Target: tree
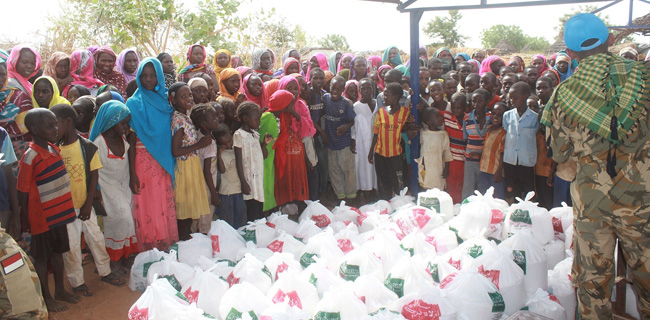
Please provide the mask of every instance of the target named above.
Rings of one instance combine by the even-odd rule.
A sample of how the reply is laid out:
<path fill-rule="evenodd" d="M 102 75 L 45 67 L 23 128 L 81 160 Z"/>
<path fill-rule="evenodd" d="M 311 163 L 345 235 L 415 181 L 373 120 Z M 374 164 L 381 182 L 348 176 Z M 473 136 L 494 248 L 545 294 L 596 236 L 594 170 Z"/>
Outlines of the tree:
<path fill-rule="evenodd" d="M 209 46 L 215 51 L 226 48 L 233 52 L 237 47 L 237 43 L 233 41 L 236 33 L 248 24 L 248 19 L 241 18 L 236 15 L 238 11 L 241 1 L 237 0 L 203 0 L 198 2 L 198 8 L 195 13 L 188 13 L 180 17 L 182 22 L 183 29 L 182 30 L 186 45 L 200 43 Z"/>
<path fill-rule="evenodd" d="M 481 39 L 482 45 L 486 48 L 494 48 L 502 39 L 506 39 L 511 44 L 518 50 L 522 49 L 527 45 L 533 50 L 542 51 L 549 47 L 550 43 L 545 39 L 541 37 L 532 37 L 525 34 L 523 32 L 519 26 L 511 25 L 506 25 L 498 24 L 500 25 L 495 25 L 487 29 L 483 29 L 481 33 Z"/>
<path fill-rule="evenodd" d="M 554 30 L 558 32 L 558 36 L 563 38 L 564 30 L 564 26 L 567 21 L 573 16 L 579 13 L 591 13 L 599 8 L 595 6 L 588 5 L 584 6 L 580 6 L 577 8 L 572 8 L 572 12 L 566 13 L 558 19 L 558 25 L 554 26 Z M 603 14 L 600 12 L 595 14 L 604 22 L 606 26 L 613 26 L 609 20 L 609 16 Z M 633 41 L 633 38 L 628 36 L 623 38 L 619 40 L 616 44 L 619 44 L 628 41 Z M 620 30 L 611 30 L 614 36 L 621 32 Z"/>
<path fill-rule="evenodd" d="M 442 42 L 445 46 L 452 47 L 456 47 L 463 46 L 468 37 L 461 35 L 458 30 L 458 23 L 462 16 L 457 9 L 448 11 L 449 17 L 437 17 L 433 20 L 429 21 L 423 31 L 428 36 Z"/>
<path fill-rule="evenodd" d="M 349 45 L 345 36 L 338 34 L 327 34 L 326 36 L 318 40 L 318 44 L 323 48 L 327 48 L 338 51 L 349 51 Z"/>

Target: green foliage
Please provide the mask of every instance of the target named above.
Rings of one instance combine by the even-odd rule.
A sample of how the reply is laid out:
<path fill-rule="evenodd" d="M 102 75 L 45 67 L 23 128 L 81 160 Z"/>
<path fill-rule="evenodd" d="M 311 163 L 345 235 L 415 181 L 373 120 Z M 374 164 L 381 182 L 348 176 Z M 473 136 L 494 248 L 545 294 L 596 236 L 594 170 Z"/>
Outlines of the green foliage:
<path fill-rule="evenodd" d="M 349 51 L 349 45 L 345 36 L 338 34 L 327 34 L 326 36 L 319 39 L 318 42 L 319 46 L 337 51 Z"/>
<path fill-rule="evenodd" d="M 571 12 L 566 13 L 558 19 L 558 25 L 554 26 L 554 30 L 558 32 L 558 37 L 563 37 L 565 23 L 573 16 L 579 13 L 589 13 L 594 11 L 598 9 L 598 6 L 589 5 L 584 6 L 580 6 L 577 8 L 572 8 Z M 600 12 L 595 14 L 609 27 L 614 25 L 609 21 L 609 16 Z M 633 41 L 632 37 L 628 36 L 621 39 L 614 45 L 616 45 L 624 42 Z M 615 36 L 622 31 L 617 30 L 612 30 L 613 35 Z"/>
<path fill-rule="evenodd" d="M 461 35 L 458 30 L 459 22 L 462 17 L 458 10 L 448 10 L 449 17 L 437 17 L 433 20 L 429 21 L 423 31 L 426 35 L 438 41 L 436 42 L 442 41 L 442 44 L 448 47 L 456 47 L 463 46 L 468 37 Z"/>
<path fill-rule="evenodd" d="M 233 51 L 237 48 L 237 43 L 232 41 L 233 37 L 237 31 L 243 28 L 246 24 L 246 20 L 236 16 L 241 1 L 235 0 L 203 0 L 198 2 L 198 8 L 195 12 L 184 15 L 181 19 L 183 28 L 185 43 L 187 45 L 196 43 L 200 43 L 210 47 L 215 51 L 224 48 Z"/>
<path fill-rule="evenodd" d="M 525 34 L 523 32 L 519 26 L 511 25 L 506 25 L 498 24 L 500 25 L 495 25 L 487 29 L 483 29 L 480 36 L 482 44 L 485 48 L 493 48 L 503 39 L 505 39 L 519 51 L 528 45 L 531 50 L 542 51 L 549 47 L 550 43 L 545 39 L 541 37 L 532 37 Z"/>

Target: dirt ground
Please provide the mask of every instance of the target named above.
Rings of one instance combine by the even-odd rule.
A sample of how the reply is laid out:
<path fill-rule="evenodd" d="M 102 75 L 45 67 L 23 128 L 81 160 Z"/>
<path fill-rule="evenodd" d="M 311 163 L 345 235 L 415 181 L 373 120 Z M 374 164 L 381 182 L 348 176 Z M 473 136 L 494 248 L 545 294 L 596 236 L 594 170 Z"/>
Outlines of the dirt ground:
<path fill-rule="evenodd" d="M 117 287 L 101 281 L 99 276 L 96 272 L 95 266 L 92 262 L 84 265 L 84 274 L 86 283 L 93 294 L 91 297 L 82 297 L 80 302 L 76 304 L 72 304 L 61 302 L 68 306 L 69 310 L 57 313 L 50 313 L 50 320 L 60 320 L 83 319 L 103 320 L 126 319 L 129 309 L 142 293 L 138 291 L 134 292 L 128 288 L 128 277 L 127 284 Z M 50 274 L 50 289 L 54 288 L 52 277 Z M 67 290 L 71 290 L 69 283 L 65 280 Z"/>

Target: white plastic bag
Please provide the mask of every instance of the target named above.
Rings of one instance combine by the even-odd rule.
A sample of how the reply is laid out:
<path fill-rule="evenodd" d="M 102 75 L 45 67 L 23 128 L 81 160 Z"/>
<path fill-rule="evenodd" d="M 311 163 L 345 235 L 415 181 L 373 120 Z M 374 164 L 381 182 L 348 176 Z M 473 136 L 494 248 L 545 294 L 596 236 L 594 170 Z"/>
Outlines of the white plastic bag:
<path fill-rule="evenodd" d="M 459 215 L 450 221 L 450 228 L 454 228 L 462 239 L 466 240 L 480 234 L 484 235 L 487 239 L 491 238 L 502 240 L 503 221 L 505 216 L 505 212 L 508 207 L 507 203 L 500 199 L 493 198 L 494 189 L 490 187 L 483 196 L 476 190 L 475 195 L 468 197 L 461 206 Z"/>
<path fill-rule="evenodd" d="M 246 247 L 237 251 L 235 262 L 243 259 L 246 254 L 251 254 L 259 260 L 264 262 L 265 261 L 272 256 L 274 252 L 269 249 L 265 247 L 258 247 L 252 242 L 250 241 L 246 243 Z"/>
<path fill-rule="evenodd" d="M 505 309 L 505 304 L 501 294 L 493 283 L 475 270 L 467 269 L 448 276 L 441 282 L 440 287 L 443 291 L 444 295 L 457 312 L 458 319 L 486 320 L 490 319 L 499 319 L 502 315 Z"/>
<path fill-rule="evenodd" d="M 403 316 L 396 312 L 391 310 L 385 309 L 380 309 L 380 310 L 373 313 L 371 313 L 359 319 L 360 320 L 406 320 Z"/>
<path fill-rule="evenodd" d="M 328 228 L 325 231 L 316 235 L 311 238 L 301 253 L 299 260 L 304 269 L 305 268 L 315 261 L 313 257 L 320 257 L 330 270 L 338 270 L 340 258 L 343 257 L 343 253 L 339 247 L 333 235 L 333 231 Z"/>
<path fill-rule="evenodd" d="M 292 307 L 305 311 L 311 316 L 313 313 L 316 306 L 320 299 L 316 288 L 306 280 L 300 278 L 298 274 L 292 271 L 284 272 L 270 289 L 267 294 L 267 298 L 275 304 L 286 302 Z"/>
<path fill-rule="evenodd" d="M 300 222 L 294 236 L 301 241 L 306 244 L 310 238 L 322 232 L 322 230 L 318 227 L 314 221 L 310 219 L 307 219 Z"/>
<path fill-rule="evenodd" d="M 388 271 L 384 284 L 388 288 L 395 293 L 400 298 L 406 294 L 416 292 L 421 284 L 426 284 L 433 285 L 433 281 L 431 276 L 425 268 L 426 264 L 423 260 L 416 256 L 408 258 L 402 259 L 395 264 L 395 266 Z"/>
<path fill-rule="evenodd" d="M 186 264 L 176 261 L 175 253 L 172 253 L 163 260 L 152 264 L 149 268 L 147 279 L 149 284 L 153 283 L 155 276 L 166 278 L 173 287 L 178 291 L 180 291 L 184 285 L 190 282 L 194 277 L 195 272 L 193 268 Z"/>
<path fill-rule="evenodd" d="M 449 260 L 443 257 L 439 256 L 437 257 L 433 257 L 425 260 L 426 264 L 426 269 L 431 276 L 434 284 L 439 285 L 441 281 L 449 275 L 458 272 L 459 270 L 448 262 Z"/>
<path fill-rule="evenodd" d="M 513 261 L 524 271 L 524 282 L 527 294 L 530 295 L 534 294 L 538 288 L 542 288 L 543 290 L 547 290 L 547 258 L 542 246 L 532 237 L 531 230 L 522 230 L 517 232 L 512 236 L 499 244 L 499 248 L 512 252 Z"/>
<path fill-rule="evenodd" d="M 225 260 L 209 259 L 201 256 L 198 260 L 198 265 L 203 271 L 210 272 L 214 274 L 223 279 L 227 279 L 236 264 L 229 260 Z"/>
<path fill-rule="evenodd" d="M 315 258 L 315 262 L 310 264 L 310 266 L 304 269 L 304 270 L 300 275 L 301 278 L 307 281 L 315 286 L 321 298 L 323 297 L 324 293 L 332 288 L 344 285 L 345 281 L 340 278 L 337 274 L 327 268 L 324 262 L 319 258 Z"/>
<path fill-rule="evenodd" d="M 359 232 L 363 233 L 371 231 L 390 222 L 390 216 L 387 214 L 380 214 L 379 211 L 369 211 L 367 212 L 363 212 L 358 216 L 357 223 L 359 227 Z"/>
<path fill-rule="evenodd" d="M 147 284 L 147 280 L 148 270 L 151 265 L 155 262 L 161 261 L 170 254 L 157 250 L 159 249 L 154 248 L 154 249 L 139 253 L 135 258 L 132 266 L 130 272 L 129 284 L 129 288 L 133 291 L 145 291 Z"/>
<path fill-rule="evenodd" d="M 566 231 L 572 227 L 573 223 L 573 208 L 568 206 L 565 202 L 562 202 L 562 206 L 551 209 L 549 213 L 551 216 L 552 220 L 555 239 L 565 241 L 566 237 Z"/>
<path fill-rule="evenodd" d="M 517 198 L 519 202 L 511 205 L 511 206 L 508 210 L 505 222 L 505 231 L 509 237 L 510 236 L 520 230 L 528 229 L 532 231 L 533 237 L 537 240 L 540 245 L 545 245 L 554 238 L 553 224 L 551 216 L 547 210 L 530 201 L 534 197 L 534 192 L 530 191 L 524 200 Z"/>
<path fill-rule="evenodd" d="M 386 214 L 390 214 L 394 212 L 394 210 L 391 206 L 389 202 L 385 200 L 377 200 L 379 201 L 373 203 L 364 205 L 359 208 L 360 212 L 365 213 L 372 212 L 370 211 L 375 211 L 382 215 Z"/>
<path fill-rule="evenodd" d="M 399 194 L 394 196 L 389 202 L 394 212 L 395 211 L 396 211 L 402 207 L 406 206 L 415 205 L 415 197 L 411 196 L 412 195 L 407 195 L 408 189 L 408 187 L 406 187 L 402 190 L 401 190 Z M 438 212 L 440 211 L 435 211 Z"/>
<path fill-rule="evenodd" d="M 377 257 L 382 261 L 383 269 L 385 273 L 392 268 L 397 263 L 401 260 L 409 257 L 409 253 L 405 251 L 400 247 L 400 243 L 393 232 L 386 230 L 375 230 L 364 234 L 361 236 L 365 239 L 365 243 L 361 246 L 367 248 Z"/>
<path fill-rule="evenodd" d="M 349 224 L 345 229 L 341 230 L 334 235 L 334 239 L 335 238 L 339 247 L 344 254 L 348 253 L 359 246 L 363 242 L 359 234 L 357 226 L 354 224 Z"/>
<path fill-rule="evenodd" d="M 426 257 L 437 256 L 436 249 L 432 243 L 426 240 L 427 236 L 420 231 L 416 231 L 404 237 L 401 241 L 400 247 L 410 253 L 411 256 L 417 255 L 421 255 Z"/>
<path fill-rule="evenodd" d="M 453 200 L 449 194 L 436 188 L 418 193 L 417 205 L 433 210 L 439 215 L 443 217 L 444 222 L 448 221 L 454 216 L 453 209 Z"/>
<path fill-rule="evenodd" d="M 477 258 L 474 262 L 474 266 L 478 267 L 478 272 L 490 280 L 499 290 L 505 303 L 505 314 L 511 315 L 523 307 L 525 303 L 526 295 L 524 281 L 524 274 L 522 269 L 512 260 L 512 256 L 510 252 L 505 252 L 495 246 L 497 245 L 492 243 L 494 249 Z"/>
<path fill-rule="evenodd" d="M 454 249 L 459 245 L 458 241 L 457 234 L 449 229 L 449 224 L 445 224 L 427 233 L 425 240 L 430 243 L 435 247 L 437 254 L 443 254 L 448 252 Z"/>
<path fill-rule="evenodd" d="M 298 223 L 290 219 L 289 220 L 289 216 L 278 211 L 278 212 L 273 213 L 267 218 L 267 222 L 271 225 L 268 225 L 272 227 L 277 230 L 282 230 L 288 234 L 294 236 L 298 228 Z"/>
<path fill-rule="evenodd" d="M 383 285 L 382 281 L 372 276 L 366 276 L 364 275 L 357 278 L 354 282 L 354 291 L 357 297 L 358 297 L 365 303 L 369 313 L 373 313 L 379 311 L 380 309 L 392 306 L 398 299 L 397 295 L 392 291 Z"/>
<path fill-rule="evenodd" d="M 428 320 L 432 319 L 447 320 L 456 320 L 456 310 L 443 296 L 441 290 L 434 286 L 426 285 L 422 285 L 418 291 L 404 296 L 397 301 L 396 306 L 397 311 L 408 320 Z"/>
<path fill-rule="evenodd" d="M 237 257 L 237 252 L 241 249 L 245 249 L 245 241 L 241 235 L 229 224 L 222 220 L 216 220 L 211 223 L 211 227 L 208 235 L 211 240 L 213 257 L 221 259 L 226 259 L 235 262 Z"/>
<path fill-rule="evenodd" d="M 409 207 L 403 207 L 392 216 L 393 220 L 404 234 L 407 235 L 418 230 L 426 233 L 431 231 L 437 227 L 443 224 L 443 220 L 441 216 L 436 214 L 436 212 L 427 208 L 418 206 L 411 206 Z"/>
<path fill-rule="evenodd" d="M 468 239 L 458 246 L 458 250 L 462 250 L 470 256 L 475 259 L 483 254 L 495 249 L 496 248 L 492 246 L 491 242 L 481 235 L 474 236 L 476 237 Z"/>
<path fill-rule="evenodd" d="M 334 217 L 330 211 L 318 201 L 305 201 L 307 206 L 299 218 L 300 223 L 305 220 L 313 220 L 318 228 L 324 228 L 328 226 L 334 219 Z"/>
<path fill-rule="evenodd" d="M 360 247 L 353 250 L 340 259 L 338 273 L 341 278 L 348 281 L 355 281 L 360 276 L 369 276 L 374 278 L 381 283 L 384 279 L 384 272 L 381 260 L 370 251 L 368 247 Z"/>
<path fill-rule="evenodd" d="M 184 241 L 180 241 L 177 243 L 178 247 L 178 261 L 193 267 L 198 265 L 198 258 L 202 256 L 208 258 L 212 258 L 213 254 L 213 248 L 211 238 L 203 234 L 199 233 L 191 234 L 191 239 Z"/>
<path fill-rule="evenodd" d="M 558 263 L 554 268 L 554 269 L 548 272 L 548 291 L 554 295 L 565 309 L 566 317 L 567 320 L 574 320 L 577 303 L 575 290 L 572 285 L 571 278 L 571 273 L 573 261 L 573 257 L 569 257 Z"/>
<path fill-rule="evenodd" d="M 278 236 L 273 224 L 268 223 L 266 219 L 259 219 L 253 222 L 249 221 L 247 225 L 240 228 L 239 231 L 243 237 L 245 241 L 255 243 L 259 248 L 263 248 L 268 246 L 272 240 Z"/>
<path fill-rule="evenodd" d="M 550 242 L 543 246 L 545 252 L 547 257 L 547 270 L 552 270 L 556 264 L 565 259 L 565 254 L 564 250 L 565 246 L 564 241 L 560 240 L 551 240 Z"/>
<path fill-rule="evenodd" d="M 301 272 L 303 269 L 299 262 L 294 258 L 292 254 L 288 253 L 279 253 L 275 252 L 273 256 L 266 260 L 264 264 L 271 274 L 274 281 L 278 279 L 280 274 L 287 271 L 292 271 Z"/>
<path fill-rule="evenodd" d="M 131 307 L 128 313 L 128 320 L 158 319 L 163 320 L 176 320 L 175 314 L 181 313 L 185 311 L 189 305 L 188 300 L 173 287 L 169 283 L 165 278 L 160 278 L 152 281 L 151 285 L 147 287 L 145 291 Z"/>
<path fill-rule="evenodd" d="M 272 305 L 271 301 L 255 286 L 247 282 L 243 282 L 234 285 L 223 295 L 219 309 L 219 314 L 221 319 L 235 320 L 238 319 L 247 319 L 243 317 L 247 315 L 251 319 L 259 318 L 262 312 Z"/>
<path fill-rule="evenodd" d="M 557 298 L 549 294 L 545 291 L 540 288 L 538 288 L 534 295 L 527 299 L 526 304 L 528 310 L 537 314 L 547 317 L 551 319 L 560 320 L 566 320 L 566 315 L 564 307 L 562 307 Z"/>
<path fill-rule="evenodd" d="M 227 279 L 228 283 L 233 287 L 235 284 L 247 282 L 259 289 L 261 293 L 266 294 L 272 285 L 272 279 L 273 277 L 262 261 L 259 260 L 250 254 L 246 254 L 244 258 L 236 265 Z"/>
<path fill-rule="evenodd" d="M 355 295 L 350 284 L 350 286 L 340 287 L 334 290 L 330 290 L 324 293 L 323 299 L 317 304 L 315 311 L 314 320 L 328 320 L 332 319 L 349 320 L 357 320 L 368 313 L 367 308 L 363 302 Z"/>
<path fill-rule="evenodd" d="M 311 318 L 309 314 L 302 310 L 290 306 L 288 301 L 282 302 L 284 303 L 273 304 L 265 310 L 262 313 L 259 319 L 262 320 L 308 320 Z"/>
<path fill-rule="evenodd" d="M 353 207 L 347 206 L 345 201 L 341 201 L 339 206 L 333 207 L 335 208 L 331 211 L 335 221 L 341 221 L 347 223 L 356 223 L 358 217 L 360 213 L 359 209 Z"/>
<path fill-rule="evenodd" d="M 209 271 L 205 272 L 195 266 L 195 277 L 183 287 L 181 291 L 190 303 L 196 303 L 196 306 L 215 318 L 219 316 L 219 307 L 222 297 L 229 288 L 228 283 Z"/>
<path fill-rule="evenodd" d="M 293 255 L 295 259 L 298 259 L 302 250 L 303 250 L 306 245 L 289 234 L 285 233 L 283 230 L 279 230 L 279 236 L 270 243 L 267 248 L 274 252 L 284 252 L 289 253 Z"/>

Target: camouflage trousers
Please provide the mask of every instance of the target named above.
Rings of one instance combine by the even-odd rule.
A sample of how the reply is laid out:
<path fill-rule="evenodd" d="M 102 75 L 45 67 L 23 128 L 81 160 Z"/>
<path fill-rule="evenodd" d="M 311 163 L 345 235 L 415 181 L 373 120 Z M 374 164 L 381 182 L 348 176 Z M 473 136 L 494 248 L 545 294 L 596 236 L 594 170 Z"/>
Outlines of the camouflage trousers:
<path fill-rule="evenodd" d="M 572 186 L 572 196 L 574 200 L 574 245 L 575 255 L 572 273 L 572 281 L 577 290 L 579 319 L 612 319 L 612 308 L 611 297 L 616 275 L 614 262 L 616 239 L 622 249 L 632 280 L 633 287 L 638 299 L 638 307 L 642 319 L 650 319 L 650 201 L 645 201 L 648 195 L 626 195 L 613 199 L 602 194 L 599 198 L 587 191 L 579 195 L 577 189 L 585 191 L 584 186 L 580 187 L 574 182 Z"/>

